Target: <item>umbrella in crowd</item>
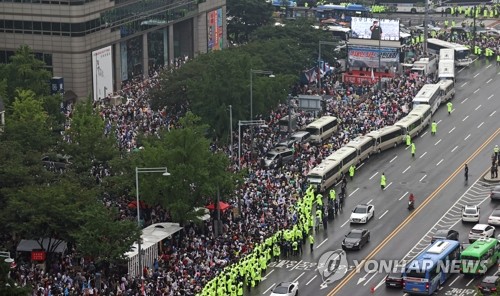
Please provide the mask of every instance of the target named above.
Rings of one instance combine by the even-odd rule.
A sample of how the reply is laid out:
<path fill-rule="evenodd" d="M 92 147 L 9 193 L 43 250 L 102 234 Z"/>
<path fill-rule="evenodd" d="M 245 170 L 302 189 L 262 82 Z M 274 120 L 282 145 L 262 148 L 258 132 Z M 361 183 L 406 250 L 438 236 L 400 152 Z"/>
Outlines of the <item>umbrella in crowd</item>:
<path fill-rule="evenodd" d="M 218 205 L 220 211 L 223 211 L 227 210 L 230 206 L 230 205 L 224 202 L 220 201 Z M 212 203 L 205 207 L 207 208 L 207 209 L 212 211 L 215 210 L 216 210 L 216 205 L 213 203 Z"/>

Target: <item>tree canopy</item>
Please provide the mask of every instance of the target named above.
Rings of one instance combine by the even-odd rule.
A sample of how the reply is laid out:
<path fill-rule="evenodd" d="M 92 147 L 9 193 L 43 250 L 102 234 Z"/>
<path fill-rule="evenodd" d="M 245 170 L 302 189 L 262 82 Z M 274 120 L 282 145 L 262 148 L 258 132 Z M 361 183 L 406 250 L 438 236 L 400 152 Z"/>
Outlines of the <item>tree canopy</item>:
<path fill-rule="evenodd" d="M 265 1 L 257 0 L 228 0 L 226 3 L 227 7 L 228 21 L 227 27 L 228 33 L 228 39 L 237 44 L 242 44 L 247 42 L 251 33 L 259 27 L 272 23 L 273 6 Z"/>

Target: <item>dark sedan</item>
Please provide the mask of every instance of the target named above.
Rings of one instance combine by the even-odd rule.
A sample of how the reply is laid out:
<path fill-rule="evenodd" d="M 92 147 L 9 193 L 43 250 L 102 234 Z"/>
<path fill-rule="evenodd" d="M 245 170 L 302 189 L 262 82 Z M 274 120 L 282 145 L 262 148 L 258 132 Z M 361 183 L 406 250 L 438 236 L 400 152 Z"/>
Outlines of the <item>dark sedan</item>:
<path fill-rule="evenodd" d="M 437 240 L 452 240 L 459 241 L 459 233 L 456 231 L 452 229 L 448 230 L 440 229 L 442 230 L 437 230 L 435 234 L 433 235 L 431 239 L 431 243 L 433 243 Z"/>
<path fill-rule="evenodd" d="M 494 187 L 491 192 L 490 197 L 492 200 L 496 200 L 500 199 L 500 185 L 498 185 Z"/>
<path fill-rule="evenodd" d="M 497 288 L 500 283 L 500 277 L 496 275 L 492 276 L 486 276 L 478 286 L 478 290 L 484 295 L 489 295 L 494 294 L 496 295 Z"/>
<path fill-rule="evenodd" d="M 403 286 L 403 276 L 401 272 L 395 272 L 388 274 L 385 279 L 385 283 L 386 287 L 397 288 L 402 288 Z"/>
<path fill-rule="evenodd" d="M 345 251 L 346 250 L 360 249 L 370 241 L 370 233 L 368 230 L 364 229 L 352 229 L 345 237 L 342 243 L 342 247 Z"/>

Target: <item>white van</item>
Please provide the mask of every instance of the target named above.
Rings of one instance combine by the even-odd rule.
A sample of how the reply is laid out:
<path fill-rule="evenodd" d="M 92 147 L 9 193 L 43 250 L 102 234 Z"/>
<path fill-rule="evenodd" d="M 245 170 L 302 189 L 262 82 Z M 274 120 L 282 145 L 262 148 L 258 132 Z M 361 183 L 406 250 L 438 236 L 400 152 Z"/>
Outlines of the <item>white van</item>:
<path fill-rule="evenodd" d="M 324 116 L 311 123 L 306 127 L 306 131 L 310 133 L 311 137 L 310 136 L 310 141 L 314 143 L 321 143 L 332 135 L 337 130 L 338 122 L 337 118 L 332 116 Z"/>
<path fill-rule="evenodd" d="M 452 80 L 442 80 L 437 83 L 438 84 L 440 88 L 441 102 L 443 104 L 448 101 L 454 98 L 455 92 L 454 85 L 454 81 Z"/>
<path fill-rule="evenodd" d="M 317 192 L 325 192 L 327 188 L 333 186 L 340 176 L 340 169 L 341 163 L 334 161 L 326 159 L 321 162 L 320 164 L 315 167 L 308 173 L 307 177 L 309 184 L 313 186 Z"/>
<path fill-rule="evenodd" d="M 367 135 L 375 140 L 375 145 L 374 150 L 379 153 L 392 147 L 396 147 L 399 144 L 403 142 L 403 138 L 404 134 L 401 128 L 397 126 L 387 126 L 378 130 L 370 132 Z"/>
<path fill-rule="evenodd" d="M 372 137 L 366 136 L 360 136 L 350 141 L 346 146 L 347 147 L 351 147 L 355 149 L 356 149 L 358 156 L 358 164 L 367 158 L 369 158 L 371 154 L 375 151 L 374 149 L 375 145 L 375 141 Z"/>
<path fill-rule="evenodd" d="M 423 128 L 427 127 L 430 124 L 431 120 L 432 113 L 431 112 L 431 107 L 428 105 L 418 105 L 413 108 L 413 110 L 407 115 L 410 116 L 417 116 L 421 118 L 422 120 L 422 124 Z"/>

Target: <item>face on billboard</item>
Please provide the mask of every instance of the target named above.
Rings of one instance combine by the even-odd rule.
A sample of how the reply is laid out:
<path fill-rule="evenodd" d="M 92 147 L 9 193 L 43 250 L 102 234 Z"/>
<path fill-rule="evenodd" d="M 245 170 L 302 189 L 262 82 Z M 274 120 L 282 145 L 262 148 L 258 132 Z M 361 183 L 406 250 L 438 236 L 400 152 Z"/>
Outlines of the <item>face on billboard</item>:
<path fill-rule="evenodd" d="M 379 19 L 373 18 L 369 18 L 353 17 L 351 23 L 352 34 L 352 38 L 364 39 L 379 40 L 384 40 L 399 41 L 399 34 L 400 30 L 399 25 L 399 20 Z"/>

